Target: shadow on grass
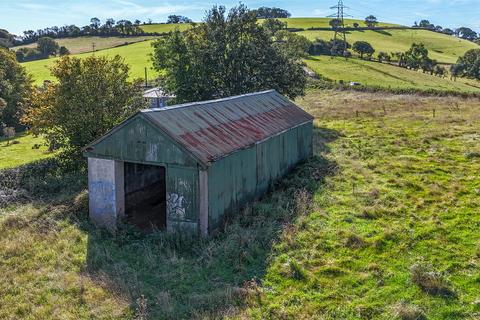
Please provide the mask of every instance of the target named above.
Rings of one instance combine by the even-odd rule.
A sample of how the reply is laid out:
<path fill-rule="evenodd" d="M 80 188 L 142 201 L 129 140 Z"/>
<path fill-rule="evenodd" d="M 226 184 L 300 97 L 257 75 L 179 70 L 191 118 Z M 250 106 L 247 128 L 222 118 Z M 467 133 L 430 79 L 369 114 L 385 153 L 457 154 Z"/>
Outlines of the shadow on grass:
<path fill-rule="evenodd" d="M 0 209 L 10 206 L 31 202 L 52 202 L 64 201 L 70 199 L 82 190 L 86 188 L 86 172 L 84 167 L 80 164 L 75 164 L 75 170 L 72 169 L 72 165 L 64 162 L 57 158 L 49 158 L 29 163 L 15 168 L 11 168 L 0 170 Z"/>
<path fill-rule="evenodd" d="M 282 180 L 261 200 L 250 205 L 229 220 L 223 231 L 207 239 L 200 239 L 192 235 L 157 232 L 145 235 L 131 227 L 123 226 L 115 237 L 95 227 L 88 220 L 88 205 L 86 193 L 86 172 L 83 168 L 72 171 L 63 168 L 58 159 L 47 159 L 13 169 L 0 171 L 0 196 L 6 206 L 25 203 L 37 203 L 46 204 L 32 221 L 24 222 L 44 225 L 41 219 L 65 221 L 74 224 L 88 234 L 86 263 L 82 273 L 94 280 L 99 278 L 98 283 L 129 302 L 132 314 L 145 315 L 152 319 L 172 319 L 213 318 L 241 312 L 256 295 L 255 289 L 260 283 L 266 272 L 275 243 L 281 240 L 282 232 L 298 218 L 306 204 L 323 185 L 326 177 L 336 172 L 336 164 L 318 155 L 330 151 L 327 144 L 340 137 L 338 132 L 323 128 L 315 128 L 313 141 L 316 156 L 301 164 Z M 61 205 L 52 214 L 49 209 L 57 203 Z M 49 228 L 62 224 L 48 223 Z"/>
<path fill-rule="evenodd" d="M 297 219 L 299 201 L 308 201 L 323 184 L 326 177 L 335 173 L 337 165 L 320 156 L 315 156 L 295 169 L 284 179 L 276 184 L 272 191 L 261 200 L 252 204 L 230 219 L 223 232 L 204 240 L 184 234 L 169 234 L 161 232 L 144 235 L 128 227 L 122 228 L 116 236 L 112 236 L 92 227 L 89 232 L 86 272 L 93 278 L 100 277 L 110 290 L 128 299 L 133 309 L 139 313 L 148 314 L 151 319 L 171 319 L 214 318 L 236 313 L 243 309 L 248 300 L 252 298 L 252 287 L 256 287 L 265 274 L 272 251 L 272 246 L 280 239 L 283 229 Z M 315 149 L 327 152 L 328 148 L 325 144 L 333 141 L 339 136 L 338 132 L 322 128 L 315 128 L 314 135 Z"/>
<path fill-rule="evenodd" d="M 392 35 L 391 33 L 384 30 L 373 30 L 374 32 L 384 35 L 388 36 L 392 36 Z"/>

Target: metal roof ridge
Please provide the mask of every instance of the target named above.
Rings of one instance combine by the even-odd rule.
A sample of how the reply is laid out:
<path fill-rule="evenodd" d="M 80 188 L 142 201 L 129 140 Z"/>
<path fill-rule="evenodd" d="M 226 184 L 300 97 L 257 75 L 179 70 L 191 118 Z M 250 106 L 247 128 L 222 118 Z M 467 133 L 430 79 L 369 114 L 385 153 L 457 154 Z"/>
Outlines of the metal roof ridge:
<path fill-rule="evenodd" d="M 261 91 L 239 95 L 210 100 L 194 102 L 187 103 L 174 105 L 161 108 L 157 108 L 145 109 L 140 110 L 141 113 L 147 113 L 165 111 L 181 108 L 200 105 L 206 105 L 214 103 L 233 100 L 245 97 L 254 96 L 273 92 L 277 92 L 274 88 L 269 90 Z"/>

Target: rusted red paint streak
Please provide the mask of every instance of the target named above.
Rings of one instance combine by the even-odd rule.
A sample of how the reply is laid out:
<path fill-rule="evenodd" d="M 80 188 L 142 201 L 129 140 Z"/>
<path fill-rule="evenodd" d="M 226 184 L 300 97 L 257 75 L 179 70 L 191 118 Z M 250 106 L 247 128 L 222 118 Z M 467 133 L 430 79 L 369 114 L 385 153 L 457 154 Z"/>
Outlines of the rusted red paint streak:
<path fill-rule="evenodd" d="M 267 138 L 273 133 L 269 127 L 270 121 L 274 120 L 279 117 L 291 116 L 295 116 L 294 112 L 289 113 L 285 110 L 279 111 L 275 109 L 269 112 L 263 113 L 261 119 L 254 116 L 247 116 L 241 119 L 227 123 L 223 123 L 217 126 L 204 128 L 198 130 L 194 132 L 185 133 L 180 135 L 179 139 L 185 141 L 190 147 L 195 149 L 195 153 L 202 154 L 208 154 L 207 158 L 211 161 L 240 148 L 248 146 L 256 142 Z M 283 125 L 278 125 L 274 126 L 276 131 L 283 129 L 290 121 L 281 121 Z M 248 133 L 248 135 L 242 134 L 243 133 Z"/>
<path fill-rule="evenodd" d="M 227 155 L 237 150 L 248 148 L 255 143 L 266 139 L 299 124 L 313 120 L 311 116 L 274 91 L 269 91 L 249 96 L 242 96 L 233 99 L 216 101 L 203 104 L 196 104 L 170 108 L 165 110 L 159 109 L 153 112 L 148 112 L 149 117 L 178 143 L 186 148 L 201 161 L 207 163 Z"/>

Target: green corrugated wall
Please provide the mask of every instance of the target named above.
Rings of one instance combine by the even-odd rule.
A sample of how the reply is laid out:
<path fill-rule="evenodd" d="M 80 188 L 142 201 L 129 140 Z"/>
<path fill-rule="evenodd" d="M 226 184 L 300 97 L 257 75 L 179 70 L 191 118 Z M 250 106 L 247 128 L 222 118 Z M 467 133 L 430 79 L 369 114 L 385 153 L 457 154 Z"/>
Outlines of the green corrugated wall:
<path fill-rule="evenodd" d="M 197 163 L 191 156 L 182 150 L 169 138 L 145 120 L 139 115 L 130 119 L 125 125 L 120 127 L 98 143 L 94 145 L 94 149 L 86 153 L 87 156 L 116 159 L 114 160 L 156 164 L 171 164 L 197 168 Z"/>
<path fill-rule="evenodd" d="M 239 151 L 216 162 L 208 169 L 208 176 L 209 194 L 208 198 L 209 206 L 209 228 L 214 229 L 220 225 L 223 214 L 240 208 L 248 202 L 263 194 L 268 188 L 270 184 L 284 175 L 297 163 L 312 155 L 312 123 L 307 123 L 278 135 L 256 145 L 251 148 Z"/>

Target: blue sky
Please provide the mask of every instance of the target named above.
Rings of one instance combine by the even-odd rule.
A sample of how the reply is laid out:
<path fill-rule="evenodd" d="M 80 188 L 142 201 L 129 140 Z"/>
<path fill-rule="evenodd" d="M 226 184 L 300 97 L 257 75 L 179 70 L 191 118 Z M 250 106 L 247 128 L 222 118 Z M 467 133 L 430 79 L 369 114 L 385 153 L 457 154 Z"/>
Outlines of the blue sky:
<path fill-rule="evenodd" d="M 88 24 L 90 18 L 95 16 L 103 20 L 107 18 L 122 19 L 120 18 L 160 21 L 165 21 L 168 14 L 178 14 L 185 15 L 196 21 L 200 21 L 204 15 L 205 11 L 215 4 L 222 4 L 228 7 L 238 4 L 238 1 L 225 1 L 147 0 L 45 0 L 41 1 L 27 0 L 0 0 L 0 28 L 4 28 L 13 33 L 21 34 L 23 30 L 42 28 L 55 25 L 74 24 L 81 26 Z M 433 23 L 448 27 L 468 26 L 480 32 L 480 0 L 344 0 L 345 4 L 351 8 L 347 12 L 357 18 L 363 18 L 367 15 L 373 14 L 382 21 L 411 25 L 415 20 L 428 19 Z M 256 8 L 260 6 L 277 6 L 288 10 L 296 17 L 322 17 L 332 13 L 329 7 L 334 4 L 337 0 L 295 1 L 278 0 L 274 1 L 251 1 L 246 0 L 241 1 L 251 8 Z"/>

